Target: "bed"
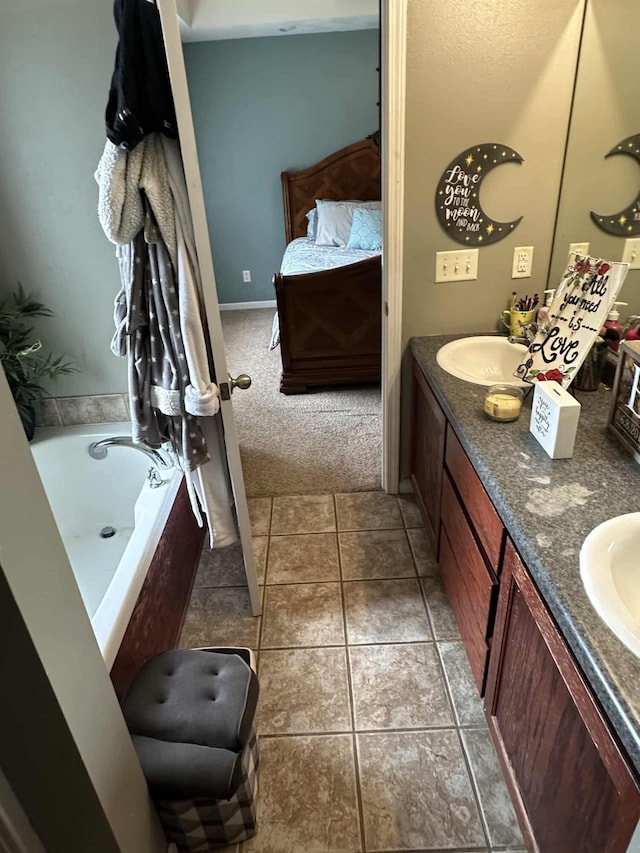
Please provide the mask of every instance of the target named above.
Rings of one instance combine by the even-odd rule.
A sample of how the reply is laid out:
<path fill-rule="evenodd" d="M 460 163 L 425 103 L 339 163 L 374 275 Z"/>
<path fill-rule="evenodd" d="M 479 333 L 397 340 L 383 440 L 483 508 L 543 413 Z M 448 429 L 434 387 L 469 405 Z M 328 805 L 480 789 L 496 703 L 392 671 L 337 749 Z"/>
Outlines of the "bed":
<path fill-rule="evenodd" d="M 314 241 L 307 239 L 307 213 L 315 207 L 316 199 L 376 201 L 381 197 L 379 146 L 372 137 L 340 150 L 302 171 L 281 173 L 287 246 L 281 271 L 274 275 L 282 366 L 280 391 L 285 394 L 303 394 L 318 387 L 380 382 L 382 305 L 381 254 L 350 249 L 312 246 Z"/>

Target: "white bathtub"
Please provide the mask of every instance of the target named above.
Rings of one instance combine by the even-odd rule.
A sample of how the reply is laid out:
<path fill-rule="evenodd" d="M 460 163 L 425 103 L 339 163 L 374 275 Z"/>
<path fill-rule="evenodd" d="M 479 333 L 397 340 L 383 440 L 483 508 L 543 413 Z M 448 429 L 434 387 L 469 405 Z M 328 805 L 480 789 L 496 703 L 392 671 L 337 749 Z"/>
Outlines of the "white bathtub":
<path fill-rule="evenodd" d="M 107 457 L 96 461 L 87 454 L 90 443 L 112 436 L 130 436 L 130 423 L 118 423 L 68 427 L 38 429 L 32 445 L 32 452 L 71 564 L 82 597 L 100 648 L 108 668 L 112 665 L 176 496 L 182 477 L 180 470 L 159 471 L 165 484 L 153 490 L 146 481 L 146 475 L 153 462 L 147 456 L 129 447 L 109 447 Z M 101 538 L 100 531 L 107 526 L 115 528 L 116 534 L 110 538 Z"/>

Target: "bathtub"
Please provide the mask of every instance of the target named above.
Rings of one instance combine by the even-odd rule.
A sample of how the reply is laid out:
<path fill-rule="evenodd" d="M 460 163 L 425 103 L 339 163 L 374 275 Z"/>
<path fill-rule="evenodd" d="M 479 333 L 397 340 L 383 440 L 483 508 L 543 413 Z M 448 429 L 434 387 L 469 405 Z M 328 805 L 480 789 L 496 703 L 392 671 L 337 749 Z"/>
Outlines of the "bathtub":
<path fill-rule="evenodd" d="M 112 666 L 182 479 L 182 472 L 175 468 L 159 471 L 164 484 L 153 490 L 145 476 L 153 463 L 146 455 L 127 447 L 109 447 L 106 459 L 94 460 L 88 455 L 88 447 L 92 442 L 113 436 L 130 436 L 130 423 L 39 428 L 31 447 L 36 464 L 99 646 L 108 668 Z M 115 528 L 116 534 L 103 539 L 100 534 L 107 527 Z"/>

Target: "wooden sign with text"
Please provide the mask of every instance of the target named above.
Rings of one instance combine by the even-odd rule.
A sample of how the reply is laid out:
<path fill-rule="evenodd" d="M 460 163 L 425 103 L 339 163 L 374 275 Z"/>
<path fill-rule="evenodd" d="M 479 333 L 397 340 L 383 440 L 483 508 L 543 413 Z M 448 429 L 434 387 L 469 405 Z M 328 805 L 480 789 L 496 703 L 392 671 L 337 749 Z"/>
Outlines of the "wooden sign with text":
<path fill-rule="evenodd" d="M 619 360 L 612 395 L 613 399 L 609 420 L 609 428 L 622 443 L 633 455 L 636 461 L 640 462 L 640 342 L 634 341 L 626 341 L 621 344 L 619 351 Z"/>
<path fill-rule="evenodd" d="M 480 190 L 482 182 L 488 173 L 498 166 L 508 163 L 522 163 L 523 159 L 513 148 L 497 143 L 484 143 L 470 147 L 457 156 L 448 166 L 440 179 L 436 192 L 436 213 L 443 228 L 451 238 L 466 245 L 479 246 L 488 245 L 509 236 L 523 217 L 510 222 L 500 222 L 491 218 L 481 207 Z"/>
<path fill-rule="evenodd" d="M 554 379 L 565 388 L 569 386 L 594 343 L 620 290 L 628 270 L 628 264 L 612 262 L 572 253 L 550 308 L 547 328 L 539 330 L 529 349 L 526 357 L 514 374 L 519 378 L 532 383 Z"/>

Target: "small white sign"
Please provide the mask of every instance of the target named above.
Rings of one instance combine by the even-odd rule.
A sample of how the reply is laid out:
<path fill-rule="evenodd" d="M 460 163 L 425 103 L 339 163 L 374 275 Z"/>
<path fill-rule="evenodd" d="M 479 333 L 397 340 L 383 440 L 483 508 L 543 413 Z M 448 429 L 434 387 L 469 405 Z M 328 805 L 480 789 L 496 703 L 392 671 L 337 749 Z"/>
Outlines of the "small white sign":
<path fill-rule="evenodd" d="M 580 403 L 555 381 L 539 381 L 535 387 L 530 424 L 530 431 L 552 459 L 570 458 L 573 454 L 575 440 L 581 407 Z"/>
<path fill-rule="evenodd" d="M 567 389 L 594 343 L 627 274 L 628 264 L 612 262 L 571 253 L 568 264 L 549 310 L 549 321 L 546 328 L 539 329 L 523 361 L 515 372 L 518 377 L 532 383 L 554 379 Z"/>

